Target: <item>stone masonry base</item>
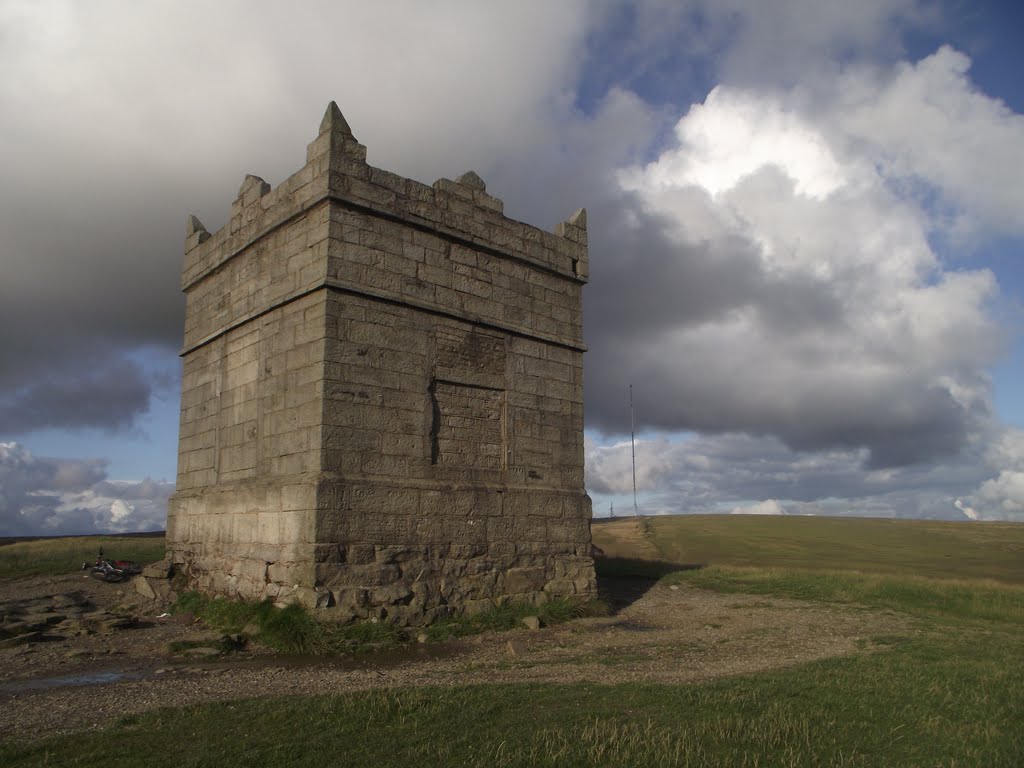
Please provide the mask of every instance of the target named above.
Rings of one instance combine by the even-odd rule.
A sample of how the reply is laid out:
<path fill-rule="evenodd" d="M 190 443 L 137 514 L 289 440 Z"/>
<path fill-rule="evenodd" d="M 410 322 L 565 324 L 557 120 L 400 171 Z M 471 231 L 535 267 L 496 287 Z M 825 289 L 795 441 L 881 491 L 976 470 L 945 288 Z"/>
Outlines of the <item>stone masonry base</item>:
<path fill-rule="evenodd" d="M 305 476 L 282 483 L 243 482 L 194 493 L 179 493 L 172 499 L 168 538 L 173 562 L 195 589 L 253 600 L 269 598 L 280 604 L 297 601 L 317 610 L 325 620 L 382 619 L 402 625 L 426 625 L 440 618 L 485 610 L 509 603 L 542 604 L 553 598 L 595 598 L 596 584 L 589 543 L 590 499 L 586 494 L 551 490 L 445 486 L 344 479 L 331 475 Z M 172 535 L 171 527 L 188 525 Z"/>

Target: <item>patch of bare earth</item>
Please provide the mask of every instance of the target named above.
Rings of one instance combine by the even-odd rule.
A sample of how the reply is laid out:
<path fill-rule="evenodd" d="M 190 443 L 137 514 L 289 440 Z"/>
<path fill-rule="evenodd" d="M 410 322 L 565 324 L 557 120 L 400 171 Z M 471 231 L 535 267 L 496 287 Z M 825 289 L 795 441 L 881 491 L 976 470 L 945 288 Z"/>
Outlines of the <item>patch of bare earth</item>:
<path fill-rule="evenodd" d="M 771 598 L 722 594 L 681 586 L 656 584 L 612 617 L 580 620 L 549 628 L 486 634 L 439 645 L 416 645 L 378 658 L 297 660 L 241 653 L 202 662 L 168 659 L 165 648 L 169 641 L 186 638 L 199 630 L 177 620 L 144 617 L 133 627 L 21 645 L 0 651 L 0 733 L 4 739 L 35 739 L 54 734 L 103 727 L 119 717 L 156 708 L 244 698 L 334 693 L 374 688 L 477 683 L 548 682 L 650 682 L 679 684 L 800 664 L 823 658 L 873 651 L 872 637 L 912 634 L 912 620 L 897 614 Z M 129 594 L 116 595 L 119 585 L 91 584 L 87 587 L 94 604 L 126 601 L 137 610 L 146 606 Z M 22 580 L 21 589 L 31 592 L 69 590 L 80 583 L 69 579 Z M 0 599 L 10 598 L 11 582 L 0 588 Z M 112 681 L 87 685 L 89 677 Z"/>
<path fill-rule="evenodd" d="M 609 557 L 639 558 L 655 561 L 662 559 L 663 555 L 651 540 L 645 530 L 643 518 L 622 518 L 620 519 L 596 520 L 592 521 L 592 533 L 595 544 Z"/>

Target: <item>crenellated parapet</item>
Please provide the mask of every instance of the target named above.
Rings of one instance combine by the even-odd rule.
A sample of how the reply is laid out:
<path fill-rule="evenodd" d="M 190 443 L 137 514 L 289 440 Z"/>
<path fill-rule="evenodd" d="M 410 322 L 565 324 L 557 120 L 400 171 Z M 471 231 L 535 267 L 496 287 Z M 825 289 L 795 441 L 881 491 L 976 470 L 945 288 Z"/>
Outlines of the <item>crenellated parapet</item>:
<path fill-rule="evenodd" d="M 365 147 L 357 142 L 336 104 L 331 102 L 321 123 L 319 136 L 308 145 L 306 165 L 274 189 L 259 176 L 247 175 L 231 208 L 228 224 L 210 235 L 194 215 L 189 216 L 182 286 L 186 291 L 258 242 L 300 217 L 307 217 L 331 203 L 342 209 L 379 217 L 442 236 L 454 244 L 529 267 L 544 270 L 582 284 L 588 279 L 586 216 L 582 209 L 550 232 L 504 217 L 502 200 L 487 193 L 484 181 L 472 170 L 453 180 L 441 178 L 429 186 L 368 165 Z M 416 300 L 417 285 L 389 280 L 388 270 L 408 278 L 409 265 L 370 266 L 357 261 L 349 272 L 356 272 L 358 281 L 381 287 L 378 296 Z M 307 249 L 333 237 L 336 241 L 357 246 L 344 231 L 324 220 L 311 229 L 309 221 L 303 221 Z M 483 319 L 516 331 L 515 313 L 481 305 L 474 310 Z M 292 295 L 311 288 L 307 274 L 284 275 Z M 186 329 L 186 349 L 208 337 L 209 327 Z M 449 309 L 458 304 L 458 296 L 453 297 L 424 308 Z M 334 271 L 344 276 L 346 253 L 330 254 L 343 264 Z M 582 348 L 582 328 L 570 342 Z"/>

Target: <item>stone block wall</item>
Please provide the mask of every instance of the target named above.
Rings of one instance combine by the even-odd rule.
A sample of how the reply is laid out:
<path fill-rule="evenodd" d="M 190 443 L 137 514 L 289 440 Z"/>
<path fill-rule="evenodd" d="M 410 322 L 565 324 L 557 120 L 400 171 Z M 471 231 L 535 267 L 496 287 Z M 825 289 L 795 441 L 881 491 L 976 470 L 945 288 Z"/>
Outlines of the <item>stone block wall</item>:
<path fill-rule="evenodd" d="M 246 176 L 227 225 L 211 236 L 193 216 L 189 220 L 183 283 L 187 298 L 178 482 L 169 512 L 168 537 L 171 558 L 201 590 L 250 598 L 296 599 L 349 618 L 375 616 L 413 624 L 510 600 L 539 603 L 556 596 L 594 596 L 595 586 L 589 534 L 590 502 L 583 488 L 582 328 L 581 291 L 587 277 L 586 219 L 582 211 L 550 233 L 504 217 L 502 204 L 473 172 L 429 186 L 372 167 L 333 102 L 307 152 L 307 165 L 273 190 L 258 177 Z"/>

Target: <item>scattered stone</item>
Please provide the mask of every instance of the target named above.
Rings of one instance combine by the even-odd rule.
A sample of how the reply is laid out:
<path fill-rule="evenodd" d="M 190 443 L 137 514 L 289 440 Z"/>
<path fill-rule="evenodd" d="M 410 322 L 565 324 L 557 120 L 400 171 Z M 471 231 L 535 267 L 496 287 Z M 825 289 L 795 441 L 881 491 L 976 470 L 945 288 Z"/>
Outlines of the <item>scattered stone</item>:
<path fill-rule="evenodd" d="M 428 637 L 426 633 L 419 633 L 416 638 L 417 643 L 423 644 L 428 642 Z"/>
<path fill-rule="evenodd" d="M 72 634 L 77 632 L 82 629 L 82 623 L 80 619 L 68 618 L 53 626 L 53 629 L 64 634 Z"/>
<path fill-rule="evenodd" d="M 99 622 L 99 630 L 106 632 L 112 632 L 116 630 L 129 628 L 135 625 L 136 621 L 135 617 L 127 616 L 112 616 Z"/>
<path fill-rule="evenodd" d="M 679 586 L 677 585 L 670 585 L 669 589 L 675 591 L 679 589 Z"/>
<path fill-rule="evenodd" d="M 522 619 L 522 623 L 531 631 L 538 631 L 541 626 L 540 618 L 534 614 L 530 616 L 527 616 Z"/>
<path fill-rule="evenodd" d="M 149 579 L 157 579 L 168 580 L 173 574 L 171 562 L 165 559 L 149 565 L 143 569 L 141 575 Z"/>
<path fill-rule="evenodd" d="M 144 574 L 133 578 L 133 584 L 137 593 L 150 600 L 156 599 L 156 595 L 148 579 Z"/>
<path fill-rule="evenodd" d="M 43 633 L 39 631 L 32 631 L 16 635 L 0 641 L 0 649 L 9 648 L 30 643 L 38 642 L 43 639 Z"/>
<path fill-rule="evenodd" d="M 524 644 L 516 640 L 509 640 L 506 645 L 506 651 L 509 656 L 516 657 L 524 655 L 526 649 Z"/>

